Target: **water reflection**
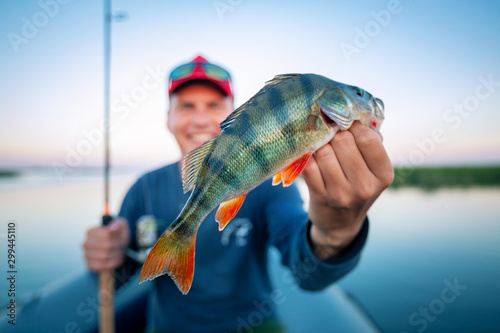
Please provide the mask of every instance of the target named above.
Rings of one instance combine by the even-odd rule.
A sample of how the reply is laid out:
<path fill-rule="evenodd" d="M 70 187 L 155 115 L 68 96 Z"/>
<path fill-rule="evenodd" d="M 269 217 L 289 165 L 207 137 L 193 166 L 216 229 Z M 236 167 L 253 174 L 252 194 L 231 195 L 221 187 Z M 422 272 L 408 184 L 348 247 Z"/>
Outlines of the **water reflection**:
<path fill-rule="evenodd" d="M 371 227 L 369 240 L 359 267 L 340 284 L 358 297 L 383 328 L 389 332 L 470 332 L 474 331 L 497 332 L 500 322 L 496 315 L 500 310 L 500 302 L 495 295 L 500 294 L 500 285 L 496 277 L 500 276 L 500 246 L 498 241 L 500 234 L 500 189 L 471 188 L 467 189 L 441 189 L 429 193 L 415 188 L 405 188 L 386 191 L 379 199 L 370 212 Z M 442 311 L 438 308 L 441 303 L 440 298 L 447 281 L 454 283 L 455 279 L 458 285 L 466 285 L 467 289 L 462 291 L 459 297 Z M 431 311 L 430 302 L 437 315 L 430 312 L 429 319 L 425 319 L 425 311 Z"/>
<path fill-rule="evenodd" d="M 384 192 L 369 213 L 371 226 L 369 240 L 360 263 L 354 272 L 340 282 L 341 286 L 357 297 L 386 332 L 497 332 L 499 327 L 500 296 L 500 246 L 498 241 L 500 234 L 500 188 L 440 189 L 428 192 L 415 188 L 401 188 Z M 5 236 L 7 222 L 15 219 L 18 223 L 19 290 L 24 293 L 34 290 L 84 265 L 81 246 L 87 229 L 99 223 L 102 203 L 102 180 L 100 176 L 67 177 L 62 183 L 55 178 L 36 176 L 0 179 L 0 205 L 2 248 L 0 253 L 6 253 Z M 112 211 L 117 212 L 126 190 L 138 175 L 136 173 L 112 178 Z M 468 287 L 452 302 L 446 303 L 440 299 L 447 282 Z M 6 290 L 5 281 L 0 281 L 0 290 Z M 4 304 L 6 295 L 1 294 L 0 303 Z M 425 318 L 425 311 L 429 312 L 429 319 Z"/>

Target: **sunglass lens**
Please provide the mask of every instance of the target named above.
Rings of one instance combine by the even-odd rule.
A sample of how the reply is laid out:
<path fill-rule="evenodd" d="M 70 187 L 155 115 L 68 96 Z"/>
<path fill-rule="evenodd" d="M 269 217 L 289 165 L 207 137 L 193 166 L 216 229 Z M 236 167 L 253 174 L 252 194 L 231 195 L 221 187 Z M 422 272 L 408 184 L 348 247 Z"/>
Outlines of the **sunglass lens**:
<path fill-rule="evenodd" d="M 227 71 L 217 66 L 209 64 L 203 64 L 204 72 L 205 70 L 206 75 L 211 77 L 211 78 L 219 80 L 224 81 L 228 80 L 230 77 Z"/>
<path fill-rule="evenodd" d="M 194 68 L 195 64 L 185 64 L 187 65 L 183 65 L 175 69 L 171 74 L 170 79 L 173 80 L 177 80 L 186 77 L 192 73 Z"/>

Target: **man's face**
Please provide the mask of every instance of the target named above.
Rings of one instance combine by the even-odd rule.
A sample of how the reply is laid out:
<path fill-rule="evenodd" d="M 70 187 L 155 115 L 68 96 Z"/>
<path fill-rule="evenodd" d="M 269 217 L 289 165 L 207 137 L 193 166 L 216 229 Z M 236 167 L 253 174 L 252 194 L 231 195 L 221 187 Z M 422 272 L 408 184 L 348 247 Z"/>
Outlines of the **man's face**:
<path fill-rule="evenodd" d="M 219 125 L 233 110 L 232 102 L 230 98 L 225 96 L 218 91 L 212 88 L 200 85 L 193 85 L 182 89 L 170 97 L 170 108 L 167 119 L 167 126 L 176 139 L 184 157 L 189 152 L 220 133 L 220 129 Z"/>

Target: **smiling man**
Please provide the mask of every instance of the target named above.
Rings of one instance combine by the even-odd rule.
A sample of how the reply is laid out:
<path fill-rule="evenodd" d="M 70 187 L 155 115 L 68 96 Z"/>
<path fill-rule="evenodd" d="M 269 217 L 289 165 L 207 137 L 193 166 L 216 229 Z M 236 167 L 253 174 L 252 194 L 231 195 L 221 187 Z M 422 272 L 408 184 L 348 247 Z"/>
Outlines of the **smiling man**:
<path fill-rule="evenodd" d="M 310 203 L 308 212 L 303 210 L 303 204 L 295 185 L 285 188 L 278 186 L 273 187 L 270 180 L 251 191 L 235 218 L 222 233 L 218 231 L 214 211 L 207 216 L 207 223 L 202 223 L 198 233 L 196 247 L 196 270 L 190 292 L 186 295 L 181 294 L 168 275 L 161 276 L 152 281 L 154 287 L 148 301 L 148 329 L 163 332 L 285 332 L 275 313 L 275 299 L 267 268 L 267 252 L 270 247 L 275 247 L 281 252 L 283 264 L 289 267 L 299 287 L 309 290 L 322 290 L 351 271 L 358 261 L 368 233 L 367 211 L 383 190 L 389 186 L 393 178 L 393 169 L 379 135 L 368 127 L 355 122 L 349 131 L 340 132 L 327 144 L 316 151 L 303 172 L 304 179 L 309 189 Z M 100 226 L 89 230 L 84 246 L 87 266 L 94 271 L 119 268 L 128 263 L 120 248 L 126 246 L 137 249 L 136 234 L 136 223 L 143 215 L 154 215 L 157 220 L 173 222 L 190 195 L 183 193 L 181 178 L 181 163 L 177 162 L 146 174 L 135 183 L 125 197 L 118 218 L 107 227 Z M 170 99 L 167 127 L 175 137 L 183 155 L 220 133 L 219 124 L 233 111 L 233 94 L 229 73 L 224 69 L 209 62 L 199 55 L 191 62 L 178 67 L 170 73 L 168 91 Z M 261 308 L 264 303 L 266 311 L 260 314 L 266 319 L 258 322 L 245 320 Z"/>
<path fill-rule="evenodd" d="M 177 81 L 184 81 L 181 84 L 171 80 L 169 92 L 170 96 L 170 107 L 167 120 L 167 127 L 174 136 L 181 150 L 183 157 L 189 152 L 220 133 L 220 129 L 219 125 L 233 110 L 233 96 L 231 88 L 229 84 L 220 86 L 206 78 L 201 79 L 205 74 L 200 67 L 194 70 L 190 77 L 195 77 L 193 79 L 185 81 L 186 79 Z M 202 57 L 198 57 L 192 61 L 200 62 L 200 66 L 205 63 Z"/>

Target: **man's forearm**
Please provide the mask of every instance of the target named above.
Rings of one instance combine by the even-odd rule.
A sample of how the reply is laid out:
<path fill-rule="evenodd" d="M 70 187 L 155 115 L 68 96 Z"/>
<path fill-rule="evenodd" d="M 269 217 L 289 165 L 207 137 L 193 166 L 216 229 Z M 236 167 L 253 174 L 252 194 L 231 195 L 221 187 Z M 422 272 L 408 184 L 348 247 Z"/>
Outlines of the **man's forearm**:
<path fill-rule="evenodd" d="M 363 218 L 360 223 L 356 223 L 354 228 L 351 226 L 329 231 L 327 234 L 323 232 L 313 223 L 310 229 L 310 239 L 313 252 L 318 259 L 325 260 L 335 257 L 343 253 L 344 250 L 351 244 L 358 234 L 362 225 Z"/>

